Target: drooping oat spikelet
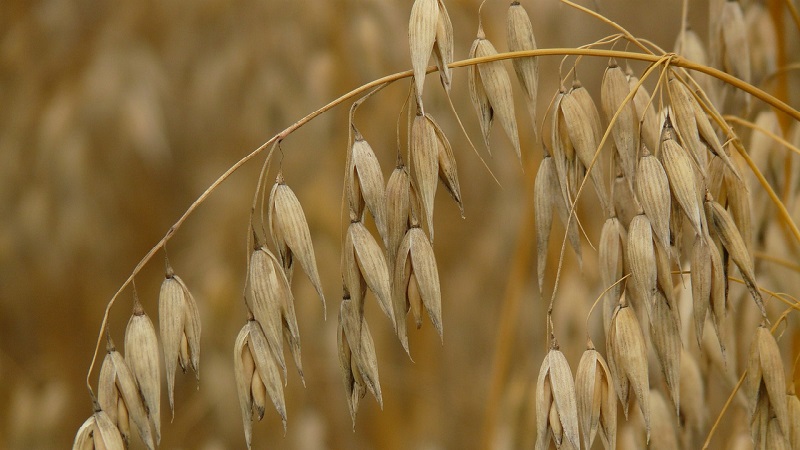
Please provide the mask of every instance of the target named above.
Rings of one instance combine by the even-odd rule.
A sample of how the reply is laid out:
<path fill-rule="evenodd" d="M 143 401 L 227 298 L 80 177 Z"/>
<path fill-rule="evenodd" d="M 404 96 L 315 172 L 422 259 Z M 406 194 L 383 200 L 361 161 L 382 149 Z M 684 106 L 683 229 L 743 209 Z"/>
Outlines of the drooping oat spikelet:
<path fill-rule="evenodd" d="M 627 228 L 634 217 L 640 213 L 643 209 L 632 189 L 632 185 L 625 176 L 618 164 L 615 164 L 616 175 L 612 185 L 611 194 L 614 210 L 624 228 Z M 617 155 L 614 159 L 618 159 Z"/>
<path fill-rule="evenodd" d="M 653 426 L 652 431 L 655 438 L 649 444 L 648 448 L 654 450 L 676 450 L 679 448 L 677 436 L 677 425 L 675 421 L 676 416 L 671 411 L 667 401 L 659 390 L 653 389 L 648 392 L 651 407 L 652 421 Z"/>
<path fill-rule="evenodd" d="M 721 354 L 724 362 L 726 354 L 725 338 L 727 327 L 727 282 L 726 269 L 716 244 L 712 240 L 708 234 L 705 238 L 711 262 L 711 295 L 709 304 L 712 321 L 720 348 Z"/>
<path fill-rule="evenodd" d="M 559 120 L 563 117 L 563 124 L 572 148 L 583 166 L 589 169 L 596 154 L 600 150 L 599 145 L 601 137 L 599 133 L 600 126 L 598 113 L 590 96 L 580 94 L 586 90 L 579 83 L 566 93 L 560 103 L 561 113 Z M 601 202 L 601 207 L 607 211 L 609 207 L 609 202 L 602 165 L 598 158 L 590 173 L 593 185 Z"/>
<path fill-rule="evenodd" d="M 462 217 L 464 217 L 464 211 L 457 171 L 457 167 L 455 157 L 450 143 L 443 131 L 430 114 L 426 114 L 426 117 L 434 128 L 438 143 L 437 147 L 438 173 L 439 179 L 458 206 Z"/>
<path fill-rule="evenodd" d="M 750 407 L 751 423 L 756 413 L 766 413 L 770 410 L 774 412 L 784 436 L 789 436 L 790 426 L 786 396 L 786 381 L 779 348 L 775 339 L 768 329 L 762 325 L 758 327 L 750 347 L 745 387 L 745 391 Z M 771 418 L 768 414 L 767 419 Z"/>
<path fill-rule="evenodd" d="M 654 250 L 656 259 L 657 277 L 657 286 L 666 299 L 667 302 L 671 305 L 675 305 L 675 299 L 673 279 L 668 250 L 662 249 L 654 240 Z M 672 308 L 676 319 L 679 319 L 679 314 L 677 308 Z"/>
<path fill-rule="evenodd" d="M 715 65 L 730 74 L 748 83 L 751 81 L 751 68 L 748 35 L 741 6 L 738 1 L 725 1 L 720 13 L 717 29 L 713 30 L 712 41 L 716 41 L 716 48 L 719 53 L 715 55 Z"/>
<path fill-rule="evenodd" d="M 494 118 L 494 112 L 488 96 L 483 85 L 479 69 L 476 66 L 472 65 L 467 68 L 468 74 L 468 86 L 471 102 L 477 113 L 483 139 L 489 154 L 491 154 L 491 147 L 489 143 L 489 139 L 491 128 Z M 475 58 L 477 55 L 477 49 L 481 40 L 480 36 L 474 40 L 469 53 L 469 58 Z"/>
<path fill-rule="evenodd" d="M 720 240 L 741 272 L 744 280 L 753 298 L 763 317 L 766 317 L 766 313 L 763 300 L 756 284 L 752 260 L 745 244 L 733 220 L 725 209 L 718 203 L 714 201 L 709 193 L 706 193 L 705 208 L 709 223 L 709 227 Z"/>
<path fill-rule="evenodd" d="M 698 347 L 700 347 L 702 339 L 704 326 L 711 299 L 712 267 L 709 245 L 701 235 L 696 235 L 692 251 L 691 260 L 691 278 L 694 322 Z"/>
<path fill-rule="evenodd" d="M 642 138 L 644 145 L 656 152 L 658 151 L 660 134 L 659 121 L 649 93 L 645 87 L 641 84 L 634 94 L 633 101 L 636 117 L 640 124 Z M 634 90 L 639 81 L 630 68 L 626 69 L 626 76 L 630 90 Z"/>
<path fill-rule="evenodd" d="M 675 52 L 689 60 L 705 66 L 709 66 L 708 57 L 703 42 L 696 32 L 691 28 L 687 26 L 678 36 L 675 43 Z M 708 75 L 697 72 L 692 74 L 708 98 L 715 104 L 718 96 L 716 80 Z"/>
<path fill-rule="evenodd" d="M 489 149 L 489 132 L 492 120 L 496 116 L 506 134 L 511 141 L 517 155 L 521 160 L 521 153 L 514 108 L 513 95 L 509 76 L 501 61 L 494 61 L 469 67 L 469 75 L 470 89 L 472 101 L 480 119 L 485 143 Z M 470 58 L 492 56 L 498 53 L 490 41 L 486 38 L 480 23 L 478 33 L 470 51 Z"/>
<path fill-rule="evenodd" d="M 448 65 L 454 61 L 454 45 L 453 26 L 443 0 L 438 0 L 437 3 L 439 13 L 437 17 L 436 35 L 433 48 L 433 55 L 439 70 L 441 83 L 448 92 L 450 91 L 452 82 L 452 70 Z"/>
<path fill-rule="evenodd" d="M 386 228 L 385 217 L 386 213 L 384 179 L 378 160 L 371 147 L 355 127 L 353 127 L 355 136 L 349 157 L 349 167 L 346 181 L 348 197 L 351 210 L 355 216 L 363 220 L 364 207 L 368 208 L 374 219 L 379 233 L 386 243 Z M 310 256 L 314 257 L 309 234 L 308 245 L 312 252 Z M 316 270 L 315 262 L 312 257 L 313 266 Z"/>
<path fill-rule="evenodd" d="M 96 449 L 119 450 L 127 449 L 119 430 L 115 425 L 106 412 L 97 408 L 96 412 L 82 424 L 77 433 L 73 445 L 73 450 L 91 450 Z"/>
<path fill-rule="evenodd" d="M 508 10 L 507 19 L 507 39 L 509 50 L 514 51 L 535 50 L 537 47 L 530 19 L 524 7 L 517 1 L 512 1 Z M 518 79 L 526 95 L 526 102 L 535 133 L 537 128 L 536 111 L 539 72 L 538 59 L 534 57 L 514 58 L 512 62 Z"/>
<path fill-rule="evenodd" d="M 671 246 L 669 225 L 670 221 L 671 207 L 669 183 L 665 170 L 657 158 L 650 153 L 646 146 L 642 146 L 641 152 L 642 156 L 639 162 L 637 173 L 636 184 L 638 198 L 653 228 L 655 237 L 662 249 L 668 252 Z"/>
<path fill-rule="evenodd" d="M 599 434 L 605 448 L 609 450 L 616 448 L 617 415 L 617 397 L 608 367 L 604 359 L 595 349 L 590 339 L 588 348 L 583 354 L 579 363 L 575 379 L 577 409 L 582 431 L 584 448 L 590 449 L 597 434 Z"/>
<path fill-rule="evenodd" d="M 386 241 L 387 259 L 390 265 L 394 264 L 396 257 L 397 251 L 409 227 L 409 220 L 411 211 L 410 198 L 410 177 L 407 169 L 399 159 L 398 164 L 390 176 L 386 189 L 386 220 L 387 228 Z"/>
<path fill-rule="evenodd" d="M 698 196 L 699 191 L 696 183 L 695 176 L 691 161 L 686 151 L 674 138 L 674 132 L 668 116 L 662 135 L 661 144 L 661 156 L 664 169 L 668 179 L 672 196 L 677 200 L 697 234 L 703 234 L 701 226 L 701 211 Z"/>
<path fill-rule="evenodd" d="M 249 278 L 249 303 L 250 309 L 263 330 L 264 335 L 274 352 L 278 366 L 283 370 L 284 378 L 286 375 L 286 366 L 283 351 L 283 321 L 284 315 L 294 311 L 293 306 L 289 309 L 293 301 L 285 274 L 268 248 L 262 246 L 254 250 L 250 257 Z M 286 323 L 297 321 L 290 318 Z"/>
<path fill-rule="evenodd" d="M 607 344 L 607 352 L 609 365 L 624 412 L 627 418 L 629 405 L 630 389 L 635 394 L 644 418 L 649 442 L 650 428 L 649 383 L 647 364 L 647 352 L 642 332 L 635 314 L 631 308 L 625 304 L 621 304 L 616 310 L 612 319 L 611 327 Z"/>
<path fill-rule="evenodd" d="M 95 414 L 92 414 L 79 428 L 73 442 L 73 450 L 92 450 L 95 448 L 94 437 L 95 433 L 99 433 L 97 426 L 97 420 Z M 120 438 L 120 443 L 119 448 L 124 448 L 121 437 Z"/>
<path fill-rule="evenodd" d="M 782 431 L 778 419 L 773 417 L 769 421 L 767 427 L 765 443 L 765 447 L 769 449 L 780 450 L 791 450 L 787 437 Z"/>
<path fill-rule="evenodd" d="M 415 0 L 411 10 L 408 34 L 412 65 L 414 72 L 415 86 L 417 101 L 421 105 L 422 94 L 427 65 L 436 40 L 439 17 L 439 7 L 436 0 Z"/>
<path fill-rule="evenodd" d="M 539 373 L 536 390 L 537 437 L 536 450 L 547 448 L 551 437 L 559 448 L 565 442 L 563 438 L 574 448 L 580 448 L 580 444 L 576 395 L 574 381 L 567 360 L 554 341 L 551 349 L 545 357 Z"/>
<path fill-rule="evenodd" d="M 119 428 L 125 441 L 129 441 L 128 432 L 129 426 L 127 420 L 132 419 L 138 430 L 141 439 L 150 450 L 155 448 L 152 431 L 146 410 L 139 389 L 128 365 L 123 357 L 117 350 L 109 336 L 108 341 L 108 352 L 101 368 L 98 401 L 101 408 L 106 411 L 115 411 L 109 417 L 115 428 Z"/>
<path fill-rule="evenodd" d="M 354 427 L 359 400 L 363 397 L 368 388 L 382 408 L 382 397 L 378 375 L 377 362 L 374 344 L 366 321 L 363 317 L 359 318 L 346 292 L 341 304 L 337 336 L 340 368 L 345 386 L 349 408 Z"/>
<path fill-rule="evenodd" d="M 437 265 L 430 242 L 422 229 L 417 226 L 409 229 L 399 248 L 394 271 L 393 296 L 394 315 L 396 323 L 396 331 L 404 347 L 408 353 L 405 317 L 410 306 L 418 329 L 422 326 L 421 310 L 412 306 L 421 302 L 441 339 L 443 338 L 443 330 L 441 314 L 441 295 Z"/>
<path fill-rule="evenodd" d="M 270 347 L 261 325 L 255 320 L 251 319 L 244 325 L 236 339 L 234 347 L 234 368 L 240 407 L 243 417 L 244 430 L 247 446 L 251 447 L 253 412 L 260 422 L 265 412 L 266 395 L 268 395 L 281 418 L 285 432 L 286 426 L 286 410 L 283 389 L 279 369 L 275 363 L 275 352 Z"/>
<path fill-rule="evenodd" d="M 677 415 L 680 409 L 680 387 L 681 343 L 679 322 L 676 316 L 676 312 L 672 310 L 672 306 L 668 303 L 661 290 L 657 290 L 652 304 L 649 329 L 651 340 L 662 369 Z"/>
<path fill-rule="evenodd" d="M 435 127 L 427 116 L 418 114 L 414 119 L 412 127 L 410 147 L 411 159 L 411 172 L 413 183 L 419 194 L 426 219 L 426 223 L 430 234 L 433 240 L 433 210 L 439 170 L 439 158 L 438 141 Z"/>
<path fill-rule="evenodd" d="M 633 183 L 636 175 L 639 126 L 633 101 L 624 102 L 630 91 L 628 82 L 622 70 L 613 60 L 606 69 L 601 86 L 601 103 L 608 122 L 620 111 L 618 116 L 612 127 L 612 134 L 614 145 L 619 156 L 625 176 Z"/>
<path fill-rule="evenodd" d="M 705 167 L 706 163 L 706 159 L 705 146 L 701 143 L 695 113 L 694 99 L 688 88 L 677 78 L 673 76 L 668 83 L 668 89 L 670 104 L 670 118 L 680 139 L 682 146 L 687 150 L 698 167 Z M 662 130 L 662 146 L 664 138 Z"/>
<path fill-rule="evenodd" d="M 133 312 L 126 329 L 124 343 L 125 357 L 132 375 L 141 394 L 148 416 L 152 422 L 155 433 L 155 440 L 156 444 L 160 443 L 161 432 L 160 423 L 160 377 L 158 359 L 158 342 L 155 329 L 151 321 L 144 311 L 136 296 Z"/>
<path fill-rule="evenodd" d="M 645 303 L 646 309 L 649 315 L 656 291 L 657 281 L 657 269 L 652 230 L 649 219 L 643 214 L 639 214 L 632 220 L 628 230 L 626 252 L 631 274 L 631 284 Z"/>
<path fill-rule="evenodd" d="M 602 228 L 598 251 L 598 258 L 601 281 L 604 287 L 614 286 L 609 289 L 604 296 L 603 319 L 604 330 L 607 336 L 614 309 L 618 303 L 622 293 L 622 286 L 617 282 L 623 276 L 625 250 L 624 246 L 627 240 L 627 233 L 617 217 L 610 217 L 605 222 Z"/>
<path fill-rule="evenodd" d="M 727 205 L 733 220 L 743 239 L 749 251 L 751 251 L 754 231 L 752 226 L 750 193 L 744 179 L 739 177 L 726 166 L 723 166 L 723 178 L 727 199 Z"/>
<path fill-rule="evenodd" d="M 98 392 L 97 399 L 99 407 L 108 412 L 109 416 L 114 424 L 118 424 L 117 416 L 119 397 L 119 391 L 116 385 L 116 371 L 110 355 L 111 346 L 109 341 L 107 344 L 107 352 L 100 369 L 98 381 Z M 124 436 L 127 442 L 128 437 Z"/>
<path fill-rule="evenodd" d="M 555 171 L 559 188 L 560 190 L 563 204 L 571 204 L 571 198 L 570 194 L 575 192 L 575 175 L 570 169 L 575 166 L 574 148 L 568 136 L 565 122 L 561 108 L 561 104 L 566 95 L 566 92 L 562 87 L 555 96 L 553 103 L 552 112 L 550 120 L 550 137 L 552 156 L 555 166 Z"/>
<path fill-rule="evenodd" d="M 535 180 L 534 189 L 534 208 L 536 232 L 537 254 L 537 283 L 540 295 L 542 293 L 547 257 L 547 252 L 550 232 L 553 215 L 554 197 L 559 195 L 558 181 L 556 175 L 555 163 L 552 157 L 546 155 L 540 164 Z"/>
<path fill-rule="evenodd" d="M 199 342 L 201 329 L 198 309 L 195 301 L 182 279 L 173 273 L 172 268 L 168 266 L 165 279 L 162 283 L 159 296 L 159 321 L 160 335 L 164 353 L 170 409 L 174 415 L 174 390 L 175 372 L 179 363 L 185 372 L 190 365 L 194 371 L 199 382 Z"/>
<path fill-rule="evenodd" d="M 366 228 L 361 222 L 351 222 L 346 235 L 343 253 L 343 258 L 345 266 L 344 273 L 345 286 L 352 296 L 356 314 L 363 315 L 363 306 L 364 286 L 368 286 L 375 295 L 382 310 L 394 324 L 394 317 L 391 299 L 391 286 L 388 268 L 384 255 L 378 244 Z"/>

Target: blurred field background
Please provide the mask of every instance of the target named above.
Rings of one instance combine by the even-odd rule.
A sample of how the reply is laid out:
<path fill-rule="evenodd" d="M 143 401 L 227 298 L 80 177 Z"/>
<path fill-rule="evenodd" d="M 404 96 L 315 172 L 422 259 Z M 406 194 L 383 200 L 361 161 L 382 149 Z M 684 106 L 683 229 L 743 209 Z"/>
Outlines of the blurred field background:
<path fill-rule="evenodd" d="M 180 1 L 100 2 L 85 0 L 4 1 L 0 6 L 0 448 L 67 448 L 79 426 L 92 411 L 84 380 L 106 302 L 138 262 L 192 202 L 225 169 L 280 130 L 344 92 L 383 75 L 410 68 L 406 30 L 411 1 L 363 0 Z M 363 400 L 353 432 L 338 369 L 335 334 L 340 288 L 341 185 L 347 139 L 347 104 L 321 117 L 284 141 L 280 160 L 286 180 L 300 198 L 309 221 L 329 309 L 326 322 L 311 284 L 301 274 L 294 283 L 307 387 L 290 369 L 287 389 L 288 431 L 284 437 L 277 414 L 268 408 L 264 421 L 253 425 L 255 448 L 419 448 L 531 448 L 535 431 L 532 389 L 546 348 L 544 322 L 547 303 L 536 293 L 531 221 L 532 179 L 542 154 L 521 101 L 516 105 L 526 163 L 523 172 L 503 134 L 496 127 L 489 165 L 503 185 L 495 185 L 462 136 L 434 75 L 426 88 L 426 110 L 436 117 L 455 147 L 466 212 L 465 221 L 445 193 L 437 196 L 435 248 L 443 289 L 444 347 L 428 322 L 411 336 L 412 364 L 404 354 L 388 322 L 368 298 L 368 318 L 376 344 L 384 402 L 383 412 L 369 395 Z M 200 389 L 190 375 L 178 376 L 175 419 L 171 422 L 163 392 L 163 448 L 221 449 L 245 446 L 232 366 L 233 341 L 247 317 L 241 299 L 247 253 L 248 214 L 261 160 L 250 163 L 217 190 L 167 245 L 171 263 L 198 299 L 203 325 Z M 586 244 L 582 274 L 568 249 L 555 312 L 556 334 L 574 371 L 584 347 L 587 309 L 601 292 L 596 266 L 596 253 Z M 552 0 L 522 2 L 530 13 L 539 47 L 577 47 L 614 32 L 608 27 Z M 680 1 L 636 2 L 604 0 L 600 12 L 669 50 L 680 28 Z M 384 90 L 358 110 L 357 125 L 380 158 L 387 178 L 393 166 L 396 147 L 395 124 L 409 85 L 405 80 Z M 446 1 L 455 29 L 457 59 L 465 58 L 477 28 L 477 0 Z M 135 281 L 146 312 L 157 323 L 157 294 L 163 275 L 163 253 L 159 253 Z M 468 97 L 465 70 L 454 72 L 453 100 L 475 144 L 481 143 L 477 121 Z M 491 1 L 483 9 L 487 37 L 503 52 L 507 2 Z M 800 292 L 796 273 L 771 265 L 761 269 L 761 284 L 775 291 Z M 541 60 L 540 118 L 557 86 L 558 58 Z M 120 348 L 133 300 L 128 289 L 111 312 L 110 332 Z M 709 368 L 709 420 L 715 418 L 731 387 L 722 375 Z M 736 439 L 736 432 L 748 432 L 743 408 L 728 412 L 714 447 Z M 599 81 L 607 61 L 586 59 L 577 73 L 599 103 Z M 596 243 L 604 217 L 593 206 L 590 193 L 579 212 L 590 239 Z M 788 373 L 800 346 L 796 313 L 781 342 Z M 757 320 L 751 302 L 741 305 L 740 353 L 745 354 Z M 708 18 L 707 2 L 691 2 L 690 24 L 705 37 Z M 546 291 L 551 293 L 562 227 L 554 224 Z M 796 247 L 782 245 L 781 227 L 776 227 L 773 247 L 797 262 Z M 797 34 L 786 19 L 789 61 L 798 59 Z M 589 329 L 599 349 L 604 345 L 598 314 L 594 314 Z M 495 358 L 496 338 L 502 333 L 506 358 Z M 620 446 L 642 439 L 621 429 Z M 651 367 L 651 386 L 660 386 L 658 365 Z M 520 305 L 513 315 L 501 314 L 508 301 Z M 797 91 L 789 102 L 798 107 Z"/>

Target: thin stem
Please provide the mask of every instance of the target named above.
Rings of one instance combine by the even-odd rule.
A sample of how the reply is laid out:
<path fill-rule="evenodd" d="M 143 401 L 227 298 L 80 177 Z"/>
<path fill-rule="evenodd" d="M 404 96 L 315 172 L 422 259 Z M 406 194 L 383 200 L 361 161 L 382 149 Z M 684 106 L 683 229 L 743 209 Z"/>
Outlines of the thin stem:
<path fill-rule="evenodd" d="M 792 301 L 788 299 L 784 298 L 784 296 L 788 296 L 788 294 L 775 292 L 761 287 L 759 285 L 759 290 L 777 299 L 786 305 L 791 309 L 800 311 L 800 302 L 796 301 Z M 742 279 L 730 276 L 728 276 L 728 280 L 733 281 L 737 283 L 743 285 L 747 285 Z"/>
<path fill-rule="evenodd" d="M 790 261 L 780 258 L 774 256 L 767 253 L 760 252 L 756 252 L 753 254 L 754 258 L 755 258 L 774 263 L 780 265 L 796 272 L 800 273 L 800 265 L 794 263 Z"/>
<path fill-rule="evenodd" d="M 201 194 L 169 229 L 165 235 L 137 264 L 129 276 L 111 298 L 105 309 L 95 348 L 86 379 L 86 386 L 93 396 L 90 379 L 107 325 L 110 310 L 121 293 L 158 251 L 162 249 L 188 218 L 217 188 L 244 165 L 262 152 L 273 143 L 286 137 L 323 113 L 382 84 L 390 84 L 398 80 L 411 77 L 414 71 L 409 70 L 382 77 L 352 90 L 307 115 L 271 138 L 232 165 Z M 597 49 L 552 48 L 502 53 L 484 57 L 467 59 L 448 64 L 450 68 L 464 67 L 489 62 L 525 57 L 577 55 L 636 60 L 660 64 L 665 56 L 632 52 Z M 669 53 L 670 64 L 676 66 L 704 73 L 721 80 L 763 101 L 771 106 L 800 121 L 800 112 L 766 92 L 754 86 L 716 69 L 698 64 L 676 55 Z M 800 231 L 792 224 L 795 235 L 800 242 Z M 434 66 L 427 68 L 427 74 L 438 69 Z M 781 213 L 789 216 L 784 207 L 780 204 Z M 749 164 L 755 169 L 751 159 L 746 158 Z M 776 200 L 774 193 L 769 189 L 771 197 Z M 742 148 L 741 153 L 746 154 Z"/>
<path fill-rule="evenodd" d="M 410 70 L 386 76 L 361 86 L 345 94 L 307 115 L 271 138 L 247 155 L 243 157 L 231 166 L 204 191 L 189 207 L 178 220 L 169 229 L 163 238 L 152 248 L 146 254 L 135 267 L 129 276 L 112 297 L 106 306 L 91 363 L 86 378 L 86 382 L 89 392 L 93 395 L 90 379 L 107 325 L 110 309 L 123 290 L 130 284 L 133 279 L 152 258 L 171 238 L 180 228 L 189 216 L 225 181 L 245 164 L 265 150 L 269 146 L 279 140 L 283 139 L 318 116 L 346 101 L 382 84 L 389 84 L 395 81 L 412 76 L 413 72 Z"/>
<path fill-rule="evenodd" d="M 606 288 L 597 298 L 593 303 L 587 315 L 585 323 L 585 327 L 588 337 L 589 324 L 589 320 L 594 309 L 601 299 L 613 288 L 617 285 L 626 280 L 631 275 L 630 273 L 625 275 L 611 285 Z"/>
<path fill-rule="evenodd" d="M 628 40 L 647 53 L 651 54 L 653 53 L 634 36 L 622 26 L 604 16 L 599 13 L 567 0 L 560 0 L 565 4 L 592 16 L 601 21 L 615 28 L 625 35 Z"/>
<path fill-rule="evenodd" d="M 726 115 L 722 117 L 728 122 L 736 123 L 764 134 L 782 145 L 792 152 L 800 155 L 800 149 L 788 141 L 765 128 L 757 124 L 734 115 Z"/>

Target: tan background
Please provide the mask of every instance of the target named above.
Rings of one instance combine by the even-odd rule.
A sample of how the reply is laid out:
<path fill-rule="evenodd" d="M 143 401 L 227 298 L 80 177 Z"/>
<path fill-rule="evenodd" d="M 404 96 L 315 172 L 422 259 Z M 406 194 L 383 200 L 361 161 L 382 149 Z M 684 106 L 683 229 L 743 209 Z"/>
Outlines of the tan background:
<path fill-rule="evenodd" d="M 107 2 L 60 0 L 32 2 L 5 0 L 0 7 L 0 448 L 66 448 L 92 407 L 83 382 L 106 303 L 139 260 L 200 193 L 231 164 L 288 125 L 338 95 L 372 79 L 409 68 L 406 29 L 411 1 L 360 0 L 178 1 Z M 493 184 L 459 131 L 433 75 L 426 88 L 426 108 L 439 120 L 455 147 L 466 212 L 464 221 L 446 194 L 437 195 L 435 250 L 442 278 L 445 342 L 441 347 L 429 323 L 410 337 L 414 364 L 404 355 L 387 321 L 370 302 L 369 320 L 377 347 L 384 402 L 382 413 L 371 397 L 364 398 L 353 433 L 336 360 L 336 314 L 340 297 L 339 252 L 341 188 L 347 137 L 346 104 L 284 140 L 282 162 L 285 178 L 301 199 L 309 221 L 328 302 L 327 323 L 307 278 L 299 274 L 294 281 L 307 387 L 291 371 L 286 392 L 289 420 L 285 438 L 276 413 L 268 409 L 263 422 L 254 424 L 254 442 L 257 448 L 475 448 L 483 438 L 496 334 L 515 249 L 529 232 L 519 229 L 532 211 L 530 181 L 541 154 L 522 103 L 517 103 L 526 167 L 524 174 L 500 129 L 495 127 L 490 165 L 503 187 Z M 164 411 L 162 448 L 241 448 L 244 441 L 232 370 L 232 343 L 246 316 L 241 300 L 246 254 L 247 218 L 261 160 L 246 166 L 211 196 L 168 245 L 171 263 L 197 297 L 203 321 L 200 390 L 191 376 L 178 376 L 175 421 Z M 530 263 L 519 272 L 521 307 L 512 322 L 510 363 L 491 440 L 497 446 L 521 447 L 534 433 L 530 390 L 545 350 L 543 320 L 546 304 L 535 291 L 535 265 Z M 574 370 L 584 346 L 586 311 L 602 289 L 597 282 L 596 253 L 586 246 L 582 276 L 569 250 L 555 314 L 557 336 Z M 586 44 L 612 32 L 610 28 L 553 1 L 526 1 L 540 47 L 568 47 Z M 680 24 L 679 2 L 603 1 L 602 13 L 670 50 Z M 364 104 L 356 122 L 382 161 L 387 178 L 395 158 L 395 124 L 409 85 L 403 80 Z M 456 58 L 465 58 L 477 27 L 477 1 L 446 1 L 455 26 Z M 163 253 L 159 253 L 135 281 L 148 315 L 157 323 L 157 291 L 163 275 Z M 481 143 L 474 112 L 468 100 L 465 70 L 455 71 L 454 102 L 476 145 Z M 484 9 L 485 32 L 499 50 L 505 49 L 505 2 L 489 2 Z M 558 58 L 541 61 L 540 117 L 557 87 Z M 133 294 L 128 289 L 111 312 L 111 334 L 121 346 Z M 585 84 L 596 95 L 605 60 L 584 61 L 578 71 Z M 591 240 L 596 242 L 603 219 L 588 200 L 580 211 Z M 691 22 L 704 36 L 708 6 L 692 2 Z M 743 429 L 741 413 L 727 416 L 724 430 Z M 728 390 L 719 387 L 709 412 L 714 418 Z M 551 291 L 557 252 L 551 250 L 547 292 Z M 602 346 L 602 332 L 592 316 L 591 334 Z M 797 336 L 797 318 L 789 329 Z"/>

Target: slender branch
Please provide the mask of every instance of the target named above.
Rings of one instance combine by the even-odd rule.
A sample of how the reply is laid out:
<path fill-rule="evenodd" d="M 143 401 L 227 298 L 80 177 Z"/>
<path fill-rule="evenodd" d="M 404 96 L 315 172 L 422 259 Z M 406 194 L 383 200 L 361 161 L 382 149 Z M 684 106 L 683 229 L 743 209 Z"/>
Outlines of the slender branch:
<path fill-rule="evenodd" d="M 175 224 L 171 226 L 165 235 L 139 262 L 126 280 L 112 297 L 106 306 L 92 359 L 86 379 L 87 387 L 93 395 L 90 379 L 107 325 L 109 313 L 111 308 L 123 290 L 130 284 L 133 279 L 152 258 L 171 238 L 180 228 L 189 216 L 225 181 L 245 164 L 258 155 L 275 142 L 283 139 L 315 118 L 340 104 L 382 84 L 388 84 L 398 80 L 412 76 L 413 72 L 410 70 L 386 76 L 361 86 L 343 95 L 304 117 L 271 138 L 235 163 L 218 178 L 192 203 Z"/>
<path fill-rule="evenodd" d="M 792 152 L 800 155 L 800 149 L 788 141 L 765 128 L 757 124 L 734 115 L 726 115 L 722 117 L 728 122 L 739 124 L 762 133 L 779 143 Z"/>
<path fill-rule="evenodd" d="M 800 265 L 794 263 L 790 261 L 780 258 L 774 256 L 770 254 L 762 252 L 756 252 L 753 254 L 754 258 L 774 263 L 787 268 L 796 272 L 800 273 Z"/>
<path fill-rule="evenodd" d="M 217 188 L 244 165 L 275 142 L 283 139 L 315 118 L 333 108 L 382 84 L 388 84 L 413 76 L 413 71 L 407 70 L 382 77 L 352 90 L 307 115 L 271 138 L 232 165 L 201 194 L 169 229 L 165 235 L 137 264 L 131 273 L 111 298 L 106 306 L 86 380 L 87 389 L 93 395 L 90 379 L 106 329 L 110 310 L 122 291 L 126 289 L 133 279 L 161 248 L 162 249 L 188 218 Z M 502 53 L 485 57 L 466 59 L 452 63 L 448 66 L 452 68 L 464 67 L 483 63 L 524 57 L 577 55 L 636 60 L 657 63 L 667 56 L 672 65 L 704 73 L 721 80 L 763 101 L 771 106 L 800 121 L 800 112 L 766 92 L 752 85 L 719 70 L 698 64 L 673 54 L 659 56 L 634 52 L 598 49 L 552 48 Z M 796 236 L 800 241 L 800 231 L 791 223 Z M 428 74 L 437 70 L 434 65 L 427 69 Z M 760 176 L 749 157 L 744 157 L 755 170 Z M 782 207 L 782 211 L 788 216 L 788 212 Z M 776 195 L 769 189 L 772 198 Z M 746 155 L 742 148 L 741 152 Z"/>
<path fill-rule="evenodd" d="M 631 42 L 647 53 L 653 53 L 645 46 L 633 35 L 623 27 L 599 13 L 567 0 L 560 0 L 565 4 L 578 10 L 590 15 L 595 18 L 609 25 L 618 30 Z"/>

